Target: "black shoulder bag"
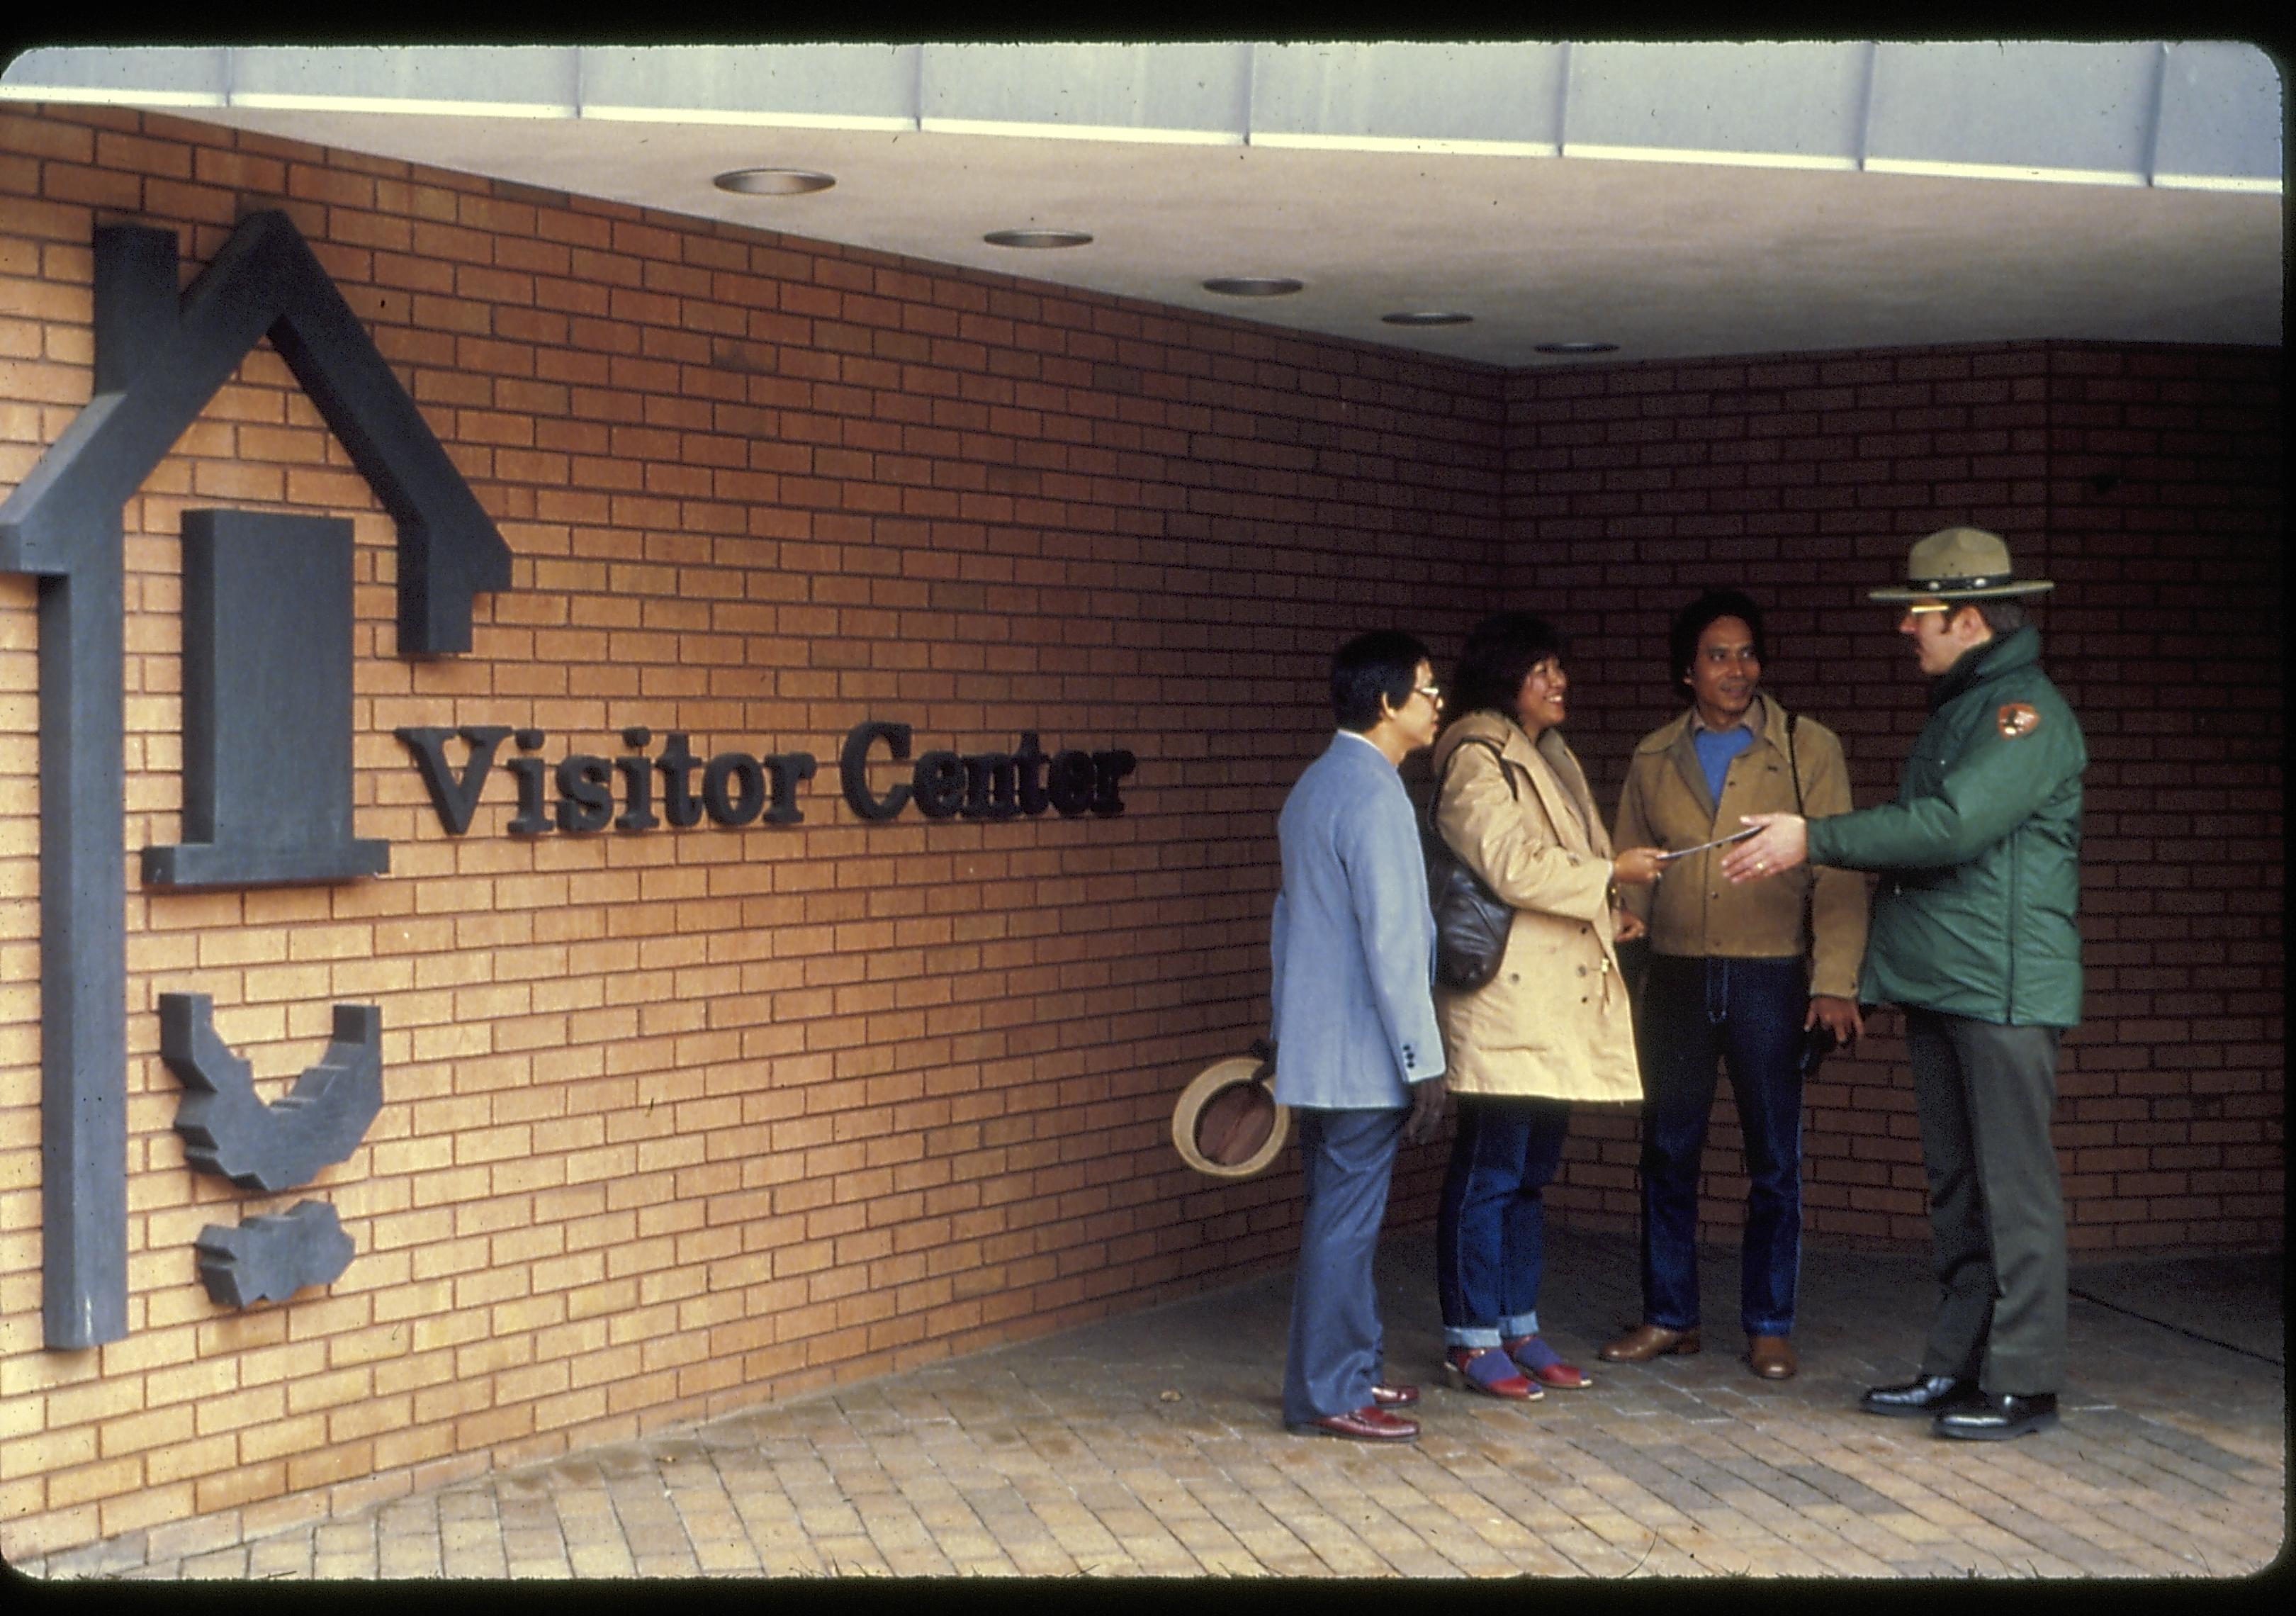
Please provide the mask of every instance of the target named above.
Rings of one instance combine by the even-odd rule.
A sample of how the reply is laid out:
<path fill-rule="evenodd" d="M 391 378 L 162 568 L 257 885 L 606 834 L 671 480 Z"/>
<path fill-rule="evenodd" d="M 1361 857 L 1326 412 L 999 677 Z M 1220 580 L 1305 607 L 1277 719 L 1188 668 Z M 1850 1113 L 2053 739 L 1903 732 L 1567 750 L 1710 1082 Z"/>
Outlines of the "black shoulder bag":
<path fill-rule="evenodd" d="M 1514 913 L 1445 841 L 1435 824 L 1444 780 L 1457 754 L 1456 749 L 1431 791 L 1421 832 L 1430 899 L 1437 931 L 1437 978 L 1444 986 L 1466 991 L 1481 988 L 1496 976 L 1502 960 Z M 1520 796 L 1515 782 L 1496 744 L 1472 740 L 1462 745 L 1480 745 L 1491 751 L 1513 795 Z"/>
<path fill-rule="evenodd" d="M 1800 1075 L 1806 1079 L 1815 1076 L 1827 1057 L 1839 1046 L 1833 1030 L 1821 1021 L 1805 1029 L 1799 1052 L 1798 1065 Z M 1794 790 L 1797 815 L 1807 820 L 1793 738 L 1798 715 L 1788 714 L 1785 732 L 1791 776 Z M 1814 914 L 1815 867 L 1809 867 L 1809 878 L 1804 891 L 1803 917 L 1805 945 L 1814 956 L 1816 939 Z"/>

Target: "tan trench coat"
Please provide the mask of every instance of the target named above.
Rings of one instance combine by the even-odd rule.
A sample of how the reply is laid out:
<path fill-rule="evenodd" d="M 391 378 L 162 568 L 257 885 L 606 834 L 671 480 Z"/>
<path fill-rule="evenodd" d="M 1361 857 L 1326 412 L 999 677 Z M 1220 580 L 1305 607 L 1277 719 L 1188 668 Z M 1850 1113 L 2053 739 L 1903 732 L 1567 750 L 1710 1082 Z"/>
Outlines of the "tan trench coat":
<path fill-rule="evenodd" d="M 1447 1089 L 1457 1095 L 1531 1096 L 1572 1101 L 1635 1101 L 1642 1098 L 1629 1003 L 1618 964 L 1610 904 L 1611 845 L 1575 755 L 1554 729 L 1543 733 L 1536 747 L 1515 722 L 1483 710 L 1462 716 L 1448 726 L 1433 751 L 1432 769 L 1440 784 L 1435 823 L 1447 843 L 1516 910 L 1499 972 L 1486 987 L 1464 993 L 1438 987 L 1435 1005 L 1446 1049 Z M 1470 740 L 1498 742 L 1501 759 L 1482 745 L 1461 746 Z M 1501 768 L 1515 775 L 1513 792 Z"/>

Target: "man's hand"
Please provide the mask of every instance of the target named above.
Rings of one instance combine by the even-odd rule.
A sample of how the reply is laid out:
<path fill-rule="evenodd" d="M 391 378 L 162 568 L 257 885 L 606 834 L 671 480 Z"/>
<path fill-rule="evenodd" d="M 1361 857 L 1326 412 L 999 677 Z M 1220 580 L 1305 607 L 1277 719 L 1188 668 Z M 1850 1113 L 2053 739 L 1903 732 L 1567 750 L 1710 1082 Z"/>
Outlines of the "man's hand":
<path fill-rule="evenodd" d="M 1742 824 L 1759 827 L 1757 834 L 1730 849 L 1722 858 L 1721 874 L 1735 885 L 1789 871 L 1805 863 L 1807 857 L 1807 821 L 1800 816 L 1790 814 L 1754 814 L 1742 816 Z"/>
<path fill-rule="evenodd" d="M 1614 942 L 1625 942 L 1640 939 L 1646 935 L 1648 928 L 1644 921 L 1628 910 L 1615 908 L 1611 912 L 1614 923 Z"/>
<path fill-rule="evenodd" d="M 1805 1029 L 1822 1023 L 1833 1033 L 1838 1046 L 1846 1050 L 1853 1046 L 1864 1030 L 1862 1014 L 1855 998 L 1820 995 L 1811 997 L 1805 1021 Z"/>
<path fill-rule="evenodd" d="M 1413 1083 L 1411 1110 L 1404 1128 L 1404 1142 L 1413 1144 L 1425 1144 L 1435 1136 L 1442 1123 L 1445 1100 L 1445 1084 L 1439 1077 Z"/>

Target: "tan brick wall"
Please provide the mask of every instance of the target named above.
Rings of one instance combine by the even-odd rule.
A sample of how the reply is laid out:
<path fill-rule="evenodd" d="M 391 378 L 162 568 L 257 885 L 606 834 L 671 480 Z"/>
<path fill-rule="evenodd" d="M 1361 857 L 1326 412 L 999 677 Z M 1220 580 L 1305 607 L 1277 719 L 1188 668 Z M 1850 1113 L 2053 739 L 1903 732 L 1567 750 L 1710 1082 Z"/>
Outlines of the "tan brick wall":
<path fill-rule="evenodd" d="M 17 1553 L 200 1515 L 255 1522 L 301 1494 L 550 1453 L 792 1390 L 1030 1335 L 1283 1258 L 1295 1177 L 1216 1188 L 1180 1166 L 1166 1133 L 1177 1089 L 1260 1029 L 1275 806 L 1328 730 L 1324 661 L 1344 634 L 1392 618 L 1456 639 L 1499 533 L 1500 406 L 1489 373 L 550 195 L 125 113 L 14 109 L 0 117 L 0 480 L 17 482 L 89 396 L 90 230 L 102 221 L 175 226 L 193 272 L 250 209 L 283 208 L 308 238 L 512 546 L 514 589 L 480 600 L 471 656 L 417 665 L 393 657 L 394 529 L 275 354 L 254 353 L 127 507 L 128 851 L 180 834 L 179 515 L 208 504 L 350 515 L 357 541 L 356 833 L 392 842 L 389 876 L 344 886 L 195 894 L 129 890 L 130 1334 L 94 1352 L 40 1348 L 34 585 L 0 578 L 0 1507 Z M 443 833 L 395 726 L 488 723 L 545 729 L 545 757 L 619 752 L 624 726 L 690 733 L 695 751 L 814 752 L 802 825 L 509 837 L 512 781 L 498 762 L 468 836 Z M 171 1124 L 181 1088 L 157 1057 L 160 992 L 202 992 L 269 1099 L 324 1048 L 335 1001 L 381 1006 L 387 1099 L 363 1146 L 309 1189 L 266 1199 L 191 1171 Z M 863 824 L 837 792 L 838 745 L 865 718 L 912 724 L 917 750 L 1127 746 L 1139 757 L 1120 817 Z M 332 1203 L 359 1253 L 333 1287 L 239 1314 L 209 1303 L 194 1274 L 197 1232 L 309 1196 Z M 1431 1162 L 1403 1186 L 1423 1216 Z"/>

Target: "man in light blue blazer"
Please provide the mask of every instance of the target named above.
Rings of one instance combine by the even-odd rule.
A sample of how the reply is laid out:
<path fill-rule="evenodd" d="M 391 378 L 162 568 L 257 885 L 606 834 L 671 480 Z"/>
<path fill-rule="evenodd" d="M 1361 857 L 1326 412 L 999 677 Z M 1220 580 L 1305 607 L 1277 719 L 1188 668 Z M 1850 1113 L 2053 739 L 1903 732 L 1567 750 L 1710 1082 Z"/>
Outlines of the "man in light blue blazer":
<path fill-rule="evenodd" d="M 1441 708 L 1426 648 L 1410 635 L 1387 630 L 1354 638 L 1334 657 L 1330 685 L 1340 732 L 1294 785 L 1278 819 L 1283 875 L 1272 920 L 1275 1099 L 1293 1110 L 1301 1147 L 1305 1201 L 1300 1262 L 1292 1312 L 1283 1404 L 1286 1428 L 1376 1442 L 1414 1440 L 1417 1423 L 1390 1411 L 1417 1401 L 1416 1389 L 1381 1383 L 1382 1339 L 1372 1265 L 1399 1137 L 1428 1137 L 1440 1120 L 1444 1059 L 1432 1005 L 1435 935 L 1414 811 L 1397 773 L 1402 759 L 1432 742 Z"/>

